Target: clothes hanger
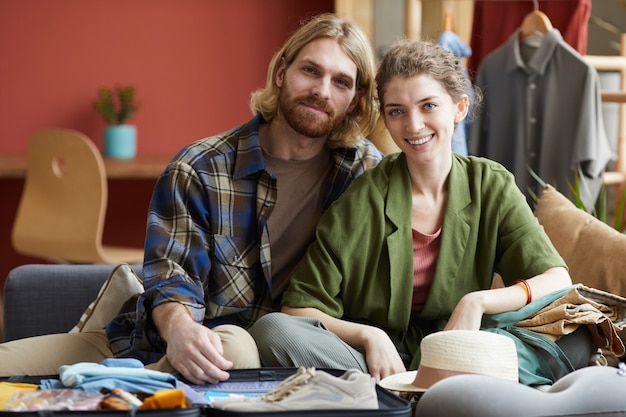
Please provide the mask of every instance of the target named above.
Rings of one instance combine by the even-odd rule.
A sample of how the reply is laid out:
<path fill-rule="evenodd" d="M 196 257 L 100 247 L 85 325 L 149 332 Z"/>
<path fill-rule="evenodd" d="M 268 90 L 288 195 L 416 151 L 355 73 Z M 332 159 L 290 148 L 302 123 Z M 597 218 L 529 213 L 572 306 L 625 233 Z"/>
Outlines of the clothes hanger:
<path fill-rule="evenodd" d="M 539 10 L 538 4 L 538 0 L 533 0 L 534 6 L 534 10 L 525 16 L 520 28 L 520 41 L 525 41 L 534 36 L 538 35 L 542 37 L 553 29 L 553 25 L 547 15 Z"/>

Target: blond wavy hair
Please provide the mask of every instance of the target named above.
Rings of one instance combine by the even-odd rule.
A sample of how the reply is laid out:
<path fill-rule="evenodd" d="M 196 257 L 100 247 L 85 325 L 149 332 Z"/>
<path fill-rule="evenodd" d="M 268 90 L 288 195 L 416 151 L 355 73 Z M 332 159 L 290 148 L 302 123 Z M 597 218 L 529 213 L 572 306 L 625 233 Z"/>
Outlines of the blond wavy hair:
<path fill-rule="evenodd" d="M 328 144 L 330 148 L 354 146 L 370 133 L 374 127 L 378 113 L 378 103 L 374 78 L 375 74 L 375 61 L 371 45 L 367 37 L 361 28 L 354 23 L 330 13 L 326 13 L 314 17 L 304 24 L 288 39 L 284 45 L 273 57 L 269 65 L 265 87 L 252 93 L 250 105 L 253 114 L 261 114 L 266 121 L 270 121 L 275 117 L 278 107 L 280 90 L 276 83 L 276 75 L 283 59 L 288 67 L 294 60 L 302 49 L 312 41 L 322 38 L 331 38 L 337 41 L 356 65 L 357 69 L 356 90 L 360 97 L 354 109 L 348 113 L 339 126 L 329 135 Z"/>

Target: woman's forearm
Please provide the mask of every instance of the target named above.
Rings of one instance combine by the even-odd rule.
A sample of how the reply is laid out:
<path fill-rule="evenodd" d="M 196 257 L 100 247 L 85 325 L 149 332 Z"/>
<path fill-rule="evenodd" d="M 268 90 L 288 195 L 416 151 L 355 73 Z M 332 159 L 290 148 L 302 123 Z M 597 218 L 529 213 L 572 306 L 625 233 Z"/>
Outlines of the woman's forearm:
<path fill-rule="evenodd" d="M 297 308 L 282 306 L 282 312 L 290 315 L 312 317 L 317 318 L 322 321 L 327 328 L 345 342 L 354 348 L 359 349 L 368 346 L 368 342 L 373 338 L 380 335 L 381 329 L 363 324 L 351 322 L 333 317 L 315 308 Z"/>
<path fill-rule="evenodd" d="M 521 284 L 514 284 L 507 287 L 472 293 L 480 300 L 475 302 L 479 303 L 484 314 L 495 314 L 507 311 L 514 311 L 526 305 L 528 301 L 533 301 L 555 291 L 566 287 L 572 285 L 572 281 L 566 269 L 561 267 L 556 267 L 548 270 L 541 274 L 531 278 L 526 281 L 527 287 Z"/>

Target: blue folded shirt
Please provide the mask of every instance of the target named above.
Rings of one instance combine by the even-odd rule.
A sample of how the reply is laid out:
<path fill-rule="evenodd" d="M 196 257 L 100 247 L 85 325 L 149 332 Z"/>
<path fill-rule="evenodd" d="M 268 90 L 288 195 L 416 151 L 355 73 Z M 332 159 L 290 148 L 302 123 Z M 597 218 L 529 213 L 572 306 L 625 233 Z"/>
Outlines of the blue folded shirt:
<path fill-rule="evenodd" d="M 158 390 L 176 388 L 177 379 L 172 374 L 146 369 L 139 360 L 128 358 L 111 358 L 98 363 L 83 362 L 72 365 L 64 365 L 59 368 L 59 374 L 60 380 L 42 380 L 40 385 L 42 389 L 49 389 L 62 387 L 86 390 L 95 390 L 119 388 L 129 392 L 138 393 L 152 394 Z"/>

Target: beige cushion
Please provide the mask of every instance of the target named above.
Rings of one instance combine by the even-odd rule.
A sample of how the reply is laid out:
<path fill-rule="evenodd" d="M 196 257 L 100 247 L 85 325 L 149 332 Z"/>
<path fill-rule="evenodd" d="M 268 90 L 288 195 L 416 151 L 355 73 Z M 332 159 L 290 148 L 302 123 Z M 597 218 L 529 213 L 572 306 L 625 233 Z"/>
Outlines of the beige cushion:
<path fill-rule="evenodd" d="M 116 266 L 101 288 L 97 297 L 87 308 L 76 326 L 70 330 L 70 333 L 103 329 L 119 312 L 124 302 L 134 295 L 143 292 L 143 287 L 142 282 L 129 264 L 121 264 Z"/>
<path fill-rule="evenodd" d="M 574 283 L 581 283 L 589 287 L 603 290 L 615 294 L 626 297 L 626 236 L 576 206 L 568 199 L 551 186 L 547 186 L 541 195 L 535 211 L 535 215 L 558 251 L 568 265 L 570 274 Z"/>

